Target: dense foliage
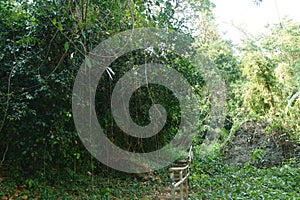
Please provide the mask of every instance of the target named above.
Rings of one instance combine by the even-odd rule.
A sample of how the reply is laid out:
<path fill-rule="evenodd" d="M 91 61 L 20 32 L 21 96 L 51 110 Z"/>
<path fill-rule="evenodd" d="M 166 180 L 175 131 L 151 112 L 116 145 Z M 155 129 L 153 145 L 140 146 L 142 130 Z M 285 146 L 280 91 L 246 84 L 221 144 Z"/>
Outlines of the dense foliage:
<path fill-rule="evenodd" d="M 180 118 L 180 106 L 172 91 L 158 85 L 150 84 L 135 91 L 130 102 L 130 113 L 134 121 L 141 126 L 149 123 L 148 109 L 154 104 L 159 103 L 165 107 L 168 114 L 167 123 L 159 134 L 147 139 L 143 139 L 132 137 L 121 131 L 115 122 L 111 113 L 110 102 L 112 90 L 120 78 L 134 66 L 150 62 L 157 62 L 176 69 L 190 82 L 199 98 L 200 122 L 194 142 L 196 153 L 190 180 L 192 184 L 191 199 L 232 199 L 271 198 L 275 196 L 280 199 L 299 198 L 300 177 L 299 166 L 300 151 L 295 150 L 290 156 L 283 156 L 285 160 L 280 166 L 265 166 L 258 168 L 253 163 L 263 160 L 267 146 L 260 147 L 251 152 L 254 162 L 249 162 L 244 166 L 231 166 L 223 163 L 222 150 L 244 131 L 242 124 L 246 122 L 258 127 L 263 126 L 262 133 L 273 140 L 278 147 L 287 149 L 298 148 L 300 143 L 300 83 L 300 33 L 299 24 L 286 18 L 279 24 L 270 25 L 266 34 L 245 39 L 239 46 L 235 46 L 229 41 L 223 39 L 217 28 L 212 11 L 214 6 L 209 0 L 191 1 L 167 1 L 163 0 L 151 1 L 144 0 L 140 1 L 54 0 L 43 1 L 10 0 L 0 2 L 0 49 L 0 128 L 0 196 L 5 198 L 70 199 L 78 198 L 95 199 L 149 199 L 168 183 L 165 169 L 152 174 L 132 175 L 114 171 L 94 159 L 84 147 L 75 128 L 72 116 L 72 89 L 76 75 L 81 64 L 91 50 L 102 41 L 122 31 L 142 27 L 162 27 L 180 32 L 193 39 L 197 53 L 210 59 L 225 83 L 227 96 L 226 118 L 212 155 L 201 158 L 201 144 L 211 125 L 212 96 L 207 89 L 207 84 L 202 73 L 202 64 L 195 66 L 172 52 L 156 49 L 151 52 L 142 49 L 123 55 L 114 61 L 99 82 L 96 97 L 96 108 L 99 122 L 112 142 L 118 146 L 129 151 L 140 152 L 148 152 L 161 148 L 173 138 L 177 131 Z M 256 128 L 249 128 L 249 132 L 256 132 Z"/>
<path fill-rule="evenodd" d="M 191 179 L 193 184 L 192 186 L 194 193 L 191 198 L 194 199 L 269 199 L 296 199 L 300 197 L 298 190 L 300 173 L 299 168 L 299 163 L 297 164 L 293 161 L 284 164 L 280 167 L 273 167 L 265 169 L 261 169 L 248 165 L 242 168 L 225 165 L 220 158 L 208 156 L 210 157 L 204 157 L 197 161 L 194 167 L 194 173 Z"/>
<path fill-rule="evenodd" d="M 69 1 L 37 1 L 30 3 L 23 1 L 9 1 L 1 3 L 2 30 L 1 45 L 2 52 L 1 57 L 1 107 L 3 111 L 1 123 L 1 149 L 3 153 L 8 146 L 7 158 L 9 163 L 13 162 L 21 170 L 41 170 L 51 166 L 72 168 L 76 171 L 76 166 L 87 167 L 82 163 L 87 163 L 89 157 L 78 138 L 73 122 L 71 110 L 71 98 L 74 79 L 83 59 L 95 45 L 112 35 L 123 30 L 132 29 L 137 27 L 158 25 L 159 26 L 175 27 L 179 24 L 170 25 L 169 19 L 173 18 L 174 13 L 170 12 L 171 7 L 168 2 L 164 2 L 169 9 L 162 9 L 154 13 L 148 8 L 154 5 L 150 2 L 141 2 L 135 3 L 111 1 Z M 98 102 L 103 113 L 98 113 L 101 117 L 100 122 L 103 126 L 111 128 L 112 121 L 109 112 L 109 103 L 108 98 L 112 91 L 108 89 L 114 86 L 118 77 L 129 70 L 131 66 L 144 63 L 148 59 L 145 52 L 134 52 L 120 58 L 113 63 L 116 76 L 111 81 L 111 76 L 108 72 L 99 88 L 101 96 Z M 136 146 L 139 141 L 127 137 L 118 130 L 114 132 L 109 129 L 108 134 L 111 140 L 115 140 L 118 145 Z M 144 113 L 149 105 L 144 103 L 150 100 L 146 98 L 140 102 L 147 107 L 138 109 L 139 103 L 132 110 L 139 119 L 141 109 Z M 145 91 L 142 87 L 135 96 L 140 93 L 144 95 Z M 142 146 L 148 146 L 154 142 L 150 141 Z M 169 99 L 163 99 L 169 103 Z M 159 95 L 160 98 L 166 95 Z"/>

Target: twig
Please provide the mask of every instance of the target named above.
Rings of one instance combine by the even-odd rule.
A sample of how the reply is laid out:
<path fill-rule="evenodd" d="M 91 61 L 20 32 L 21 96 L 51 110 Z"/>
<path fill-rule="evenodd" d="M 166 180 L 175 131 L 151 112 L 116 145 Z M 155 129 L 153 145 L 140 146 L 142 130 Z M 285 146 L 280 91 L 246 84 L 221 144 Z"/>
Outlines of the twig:
<path fill-rule="evenodd" d="M 2 157 L 2 159 L 0 163 L 0 168 L 2 166 L 5 160 L 7 152 L 8 152 L 9 142 L 11 141 L 8 141 L 6 145 L 6 147 L 4 153 Z"/>

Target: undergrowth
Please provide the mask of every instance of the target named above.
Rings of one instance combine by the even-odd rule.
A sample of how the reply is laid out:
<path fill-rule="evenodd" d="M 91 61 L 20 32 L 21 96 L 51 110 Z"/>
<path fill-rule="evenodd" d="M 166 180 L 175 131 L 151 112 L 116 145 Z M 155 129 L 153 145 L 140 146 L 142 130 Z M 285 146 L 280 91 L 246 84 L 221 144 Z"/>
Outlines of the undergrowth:
<path fill-rule="evenodd" d="M 169 185 L 168 174 L 168 170 L 164 169 L 152 174 L 142 174 L 138 175 L 132 174 L 125 174 L 118 172 L 105 172 L 93 175 L 89 174 L 72 174 L 65 172 L 54 173 L 49 177 L 35 175 L 28 178 L 13 177 L 19 174 L 16 173 L 0 183 L 0 198 L 4 200 L 9 199 L 106 199 L 154 199 L 163 188 Z M 191 168 L 190 184 L 191 188 L 190 190 L 189 199 L 197 200 L 202 199 L 300 199 L 300 163 L 292 159 L 280 166 L 267 168 L 257 168 L 249 164 L 241 167 L 224 164 L 221 156 L 208 156 L 200 158 L 196 156 Z"/>
<path fill-rule="evenodd" d="M 102 200 L 117 199 L 152 199 L 152 196 L 156 196 L 159 187 L 164 187 L 168 180 L 163 180 L 167 173 L 165 169 L 151 174 L 128 174 L 114 171 L 112 172 L 104 172 L 97 174 L 90 174 L 90 172 L 83 174 L 71 174 L 65 171 L 54 174 L 47 178 L 36 175 L 25 178 L 15 177 L 12 175 L 1 183 L 0 184 L 0 199 L 4 200 L 9 199 L 71 199 L 98 199 Z"/>
<path fill-rule="evenodd" d="M 192 194 L 190 194 L 190 199 L 300 199 L 300 163 L 297 163 L 293 158 L 279 167 L 263 168 L 257 168 L 249 164 L 242 167 L 225 165 L 220 156 L 208 156 L 203 158 L 195 160 L 192 169 L 192 176 L 189 178 L 192 186 Z"/>

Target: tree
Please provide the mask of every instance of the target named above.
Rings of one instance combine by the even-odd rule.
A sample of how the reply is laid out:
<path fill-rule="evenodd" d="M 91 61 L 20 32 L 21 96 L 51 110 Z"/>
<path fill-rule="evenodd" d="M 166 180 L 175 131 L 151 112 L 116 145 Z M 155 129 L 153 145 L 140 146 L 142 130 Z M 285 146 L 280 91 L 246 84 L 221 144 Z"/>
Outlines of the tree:
<path fill-rule="evenodd" d="M 297 119 L 299 116 L 299 112 L 295 111 L 299 109 L 299 41 L 299 25 L 291 20 L 287 19 L 284 19 L 281 24 L 276 24 L 269 27 L 270 32 L 264 35 L 258 36 L 253 40 L 245 41 L 241 59 L 243 64 L 243 75 L 246 79 L 243 83 L 244 93 L 239 97 L 243 98 L 243 108 L 245 108 L 251 113 L 257 116 L 263 116 L 277 124 L 275 129 L 283 129 L 283 131 L 297 140 L 298 136 L 299 123 Z"/>
<path fill-rule="evenodd" d="M 7 156 L 5 161 L 29 173 L 41 169 L 46 173 L 46 169 L 54 166 L 58 169 L 63 167 L 70 168 L 74 171 L 78 170 L 79 165 L 84 171 L 91 157 L 80 142 L 72 119 L 71 100 L 73 83 L 80 65 L 90 50 L 107 38 L 121 31 L 145 26 L 164 27 L 178 31 L 183 33 L 182 24 L 185 19 L 178 19 L 175 15 L 176 6 L 167 1 L 145 1 L 131 2 L 83 0 L 79 1 L 75 0 L 63 1 L 59 0 L 49 1 L 40 0 L 31 2 L 10 0 L 11 1 L 0 2 L 1 18 L 1 52 L 0 63 L 2 67 L 0 73 L 0 109 L 6 111 L 0 115 L 0 126 L 1 140 L 0 149 L 3 153 L 8 146 Z M 107 128 L 110 139 L 126 149 L 141 151 L 148 151 L 167 142 L 172 136 L 176 129 L 177 117 L 170 117 L 167 127 L 171 129 L 164 132 L 167 134 L 158 141 L 156 137 L 144 143 L 139 140 L 128 137 L 118 129 L 114 123 L 111 115 L 107 114 L 110 110 L 109 96 L 116 81 L 107 73 L 98 89 L 104 95 L 100 95 L 98 107 L 104 110 L 99 120 L 102 125 Z M 150 55 L 148 51 L 141 50 L 122 56 L 113 63 L 117 66 L 114 71 L 117 77 L 125 73 L 135 64 L 142 64 L 146 61 L 157 61 L 162 62 L 168 66 L 172 66 L 180 71 L 195 85 L 202 81 L 196 73 L 192 72 L 191 67 L 185 60 L 177 57 L 172 52 L 163 54 L 160 50 L 156 50 L 156 55 Z M 137 123 L 144 123 L 148 121 L 147 114 L 148 108 L 151 103 L 148 96 L 156 86 L 151 86 L 149 91 L 141 87 L 134 95 L 132 113 Z M 154 95 L 155 100 L 175 108 L 170 110 L 171 114 L 179 111 L 177 103 L 166 89 L 164 94 Z M 203 0 L 198 8 L 204 9 L 209 1 Z M 151 9 L 154 5 L 158 6 L 155 11 Z"/>

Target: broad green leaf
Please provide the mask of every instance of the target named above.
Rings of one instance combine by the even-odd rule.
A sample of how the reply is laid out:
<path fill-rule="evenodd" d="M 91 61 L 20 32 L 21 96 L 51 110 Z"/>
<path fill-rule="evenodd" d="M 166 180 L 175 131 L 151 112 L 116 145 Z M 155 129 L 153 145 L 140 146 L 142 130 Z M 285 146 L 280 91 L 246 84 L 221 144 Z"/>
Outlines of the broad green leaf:
<path fill-rule="evenodd" d="M 63 26 L 62 26 L 61 22 L 58 22 L 58 27 L 61 32 L 63 30 Z"/>
<path fill-rule="evenodd" d="M 64 48 L 66 52 L 68 51 L 69 47 L 69 43 L 67 41 L 64 45 Z"/>

